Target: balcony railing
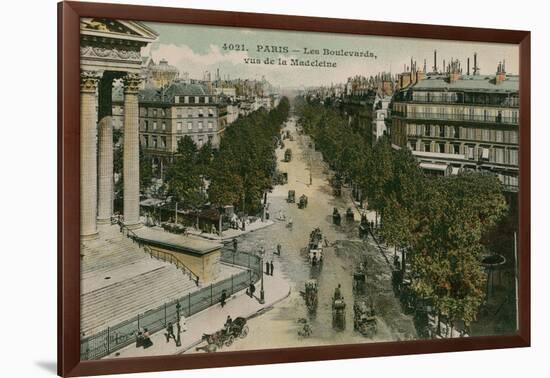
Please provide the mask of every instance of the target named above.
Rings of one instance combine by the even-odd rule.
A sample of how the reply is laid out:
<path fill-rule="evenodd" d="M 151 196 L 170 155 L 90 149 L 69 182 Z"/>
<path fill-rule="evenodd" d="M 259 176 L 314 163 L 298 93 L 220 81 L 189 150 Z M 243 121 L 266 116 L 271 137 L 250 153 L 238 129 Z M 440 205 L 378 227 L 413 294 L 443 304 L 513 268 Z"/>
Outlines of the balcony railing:
<path fill-rule="evenodd" d="M 518 125 L 518 117 L 511 117 L 483 115 L 455 114 L 432 113 L 424 112 L 417 112 L 405 114 L 403 112 L 393 111 L 392 115 L 399 117 L 406 117 L 407 119 L 426 120 L 436 120 L 459 121 L 482 123 L 488 123 L 507 124 Z"/>

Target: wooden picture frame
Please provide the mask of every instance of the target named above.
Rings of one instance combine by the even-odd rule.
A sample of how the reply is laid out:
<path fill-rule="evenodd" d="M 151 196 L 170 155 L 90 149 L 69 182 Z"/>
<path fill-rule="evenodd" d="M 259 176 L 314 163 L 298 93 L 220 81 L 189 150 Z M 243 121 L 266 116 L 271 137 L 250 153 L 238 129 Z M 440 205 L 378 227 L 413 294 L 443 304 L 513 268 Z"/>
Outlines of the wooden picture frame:
<path fill-rule="evenodd" d="M 203 10 L 77 2 L 60 2 L 58 6 L 58 375 L 63 376 L 75 376 L 174 370 L 336 359 L 503 348 L 530 347 L 530 105 L 530 31 L 505 30 L 354 20 Z M 517 334 L 512 335 L 398 342 L 389 342 L 216 353 L 212 354 L 177 355 L 122 359 L 80 361 L 80 230 L 79 152 L 80 124 L 79 104 L 80 82 L 79 50 L 80 36 L 79 21 L 81 17 L 89 17 L 172 23 L 300 31 L 340 33 L 349 34 L 515 44 L 519 46 L 520 99 L 519 200 L 519 235 L 519 321 Z"/>

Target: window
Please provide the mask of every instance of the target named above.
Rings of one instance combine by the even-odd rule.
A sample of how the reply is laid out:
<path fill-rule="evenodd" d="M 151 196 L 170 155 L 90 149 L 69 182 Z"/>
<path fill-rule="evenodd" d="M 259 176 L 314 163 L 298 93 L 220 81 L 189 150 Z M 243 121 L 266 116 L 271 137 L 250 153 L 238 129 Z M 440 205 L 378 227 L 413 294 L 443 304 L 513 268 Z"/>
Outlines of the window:
<path fill-rule="evenodd" d="M 518 123 L 518 111 L 512 111 L 512 123 Z"/>
<path fill-rule="evenodd" d="M 199 96 L 195 96 L 194 99 L 194 103 L 198 104 L 199 102 Z"/>
<path fill-rule="evenodd" d="M 153 121 L 153 130 L 157 130 L 157 121 Z"/>
<path fill-rule="evenodd" d="M 512 149 L 511 149 L 507 152 L 509 152 L 509 164 L 516 165 L 518 164 L 518 150 Z"/>
<path fill-rule="evenodd" d="M 213 122 L 209 121 L 208 124 L 208 129 L 211 130 L 213 129 Z"/>
<path fill-rule="evenodd" d="M 438 144 L 439 149 L 439 153 L 445 153 L 445 144 L 443 143 L 439 143 L 441 144 Z"/>
<path fill-rule="evenodd" d="M 156 136 L 152 136 L 152 147 L 155 148 L 157 147 L 157 138 Z"/>
<path fill-rule="evenodd" d="M 496 130 L 495 133 L 495 138 L 496 142 L 502 143 L 503 141 L 503 131 L 501 130 Z"/>
<path fill-rule="evenodd" d="M 444 138 L 445 136 L 445 126 L 439 126 L 439 137 Z"/>
<path fill-rule="evenodd" d="M 177 103 L 181 102 L 179 100 L 179 96 L 175 96 L 174 98 L 174 102 Z"/>
<path fill-rule="evenodd" d="M 165 136 L 161 136 L 160 141 L 160 146 L 161 148 L 165 148 L 166 146 L 166 138 Z"/>
<path fill-rule="evenodd" d="M 459 154 L 460 152 L 460 145 L 458 144 L 454 144 L 452 145 L 453 147 L 453 153 L 455 154 Z"/>
<path fill-rule="evenodd" d="M 209 102 L 209 97 L 207 96 L 203 99 L 205 99 L 205 103 L 208 104 Z"/>
<path fill-rule="evenodd" d="M 199 109 L 198 112 L 199 117 L 203 117 L 203 109 Z"/>
<path fill-rule="evenodd" d="M 182 129 L 182 122 L 177 122 L 177 131 L 181 131 Z"/>
<path fill-rule="evenodd" d="M 212 143 L 213 139 L 213 136 L 212 135 L 208 135 L 208 142 Z"/>
<path fill-rule="evenodd" d="M 483 120 L 486 121 L 488 120 L 489 116 L 488 110 L 484 109 L 483 112 Z"/>
<path fill-rule="evenodd" d="M 193 124 L 192 122 L 188 122 L 187 124 L 188 130 L 192 130 L 193 128 Z"/>
<path fill-rule="evenodd" d="M 201 130 L 202 130 L 203 126 L 203 122 L 201 121 L 199 121 L 198 124 L 198 129 Z"/>
<path fill-rule="evenodd" d="M 144 122 L 144 127 L 147 132 L 149 127 L 149 122 L 150 121 L 146 120 Z"/>
<path fill-rule="evenodd" d="M 495 148 L 495 162 L 498 163 L 504 163 L 504 149 L 502 148 Z"/>
<path fill-rule="evenodd" d="M 430 152 L 431 150 L 430 146 L 432 145 L 429 143 L 425 143 L 424 147 L 424 151 L 426 152 Z"/>
<path fill-rule="evenodd" d="M 424 135 L 426 136 L 430 136 L 430 125 L 425 125 L 424 128 Z"/>
<path fill-rule="evenodd" d="M 157 114 L 157 109 L 153 109 L 153 116 L 155 116 L 156 118 Z"/>
<path fill-rule="evenodd" d="M 214 112 L 212 108 L 209 108 L 208 111 L 209 117 L 212 117 Z"/>
<path fill-rule="evenodd" d="M 490 134 L 488 129 L 482 129 L 482 140 L 485 141 L 489 141 L 490 139 L 490 135 L 488 134 Z"/>
<path fill-rule="evenodd" d="M 467 158 L 473 160 L 474 158 L 474 146 L 467 146 L 466 153 L 467 151 Z"/>
<path fill-rule="evenodd" d="M 182 109 L 183 108 L 177 108 L 177 116 L 178 118 L 182 118 L 182 112 L 183 114 Z"/>
<path fill-rule="evenodd" d="M 189 96 L 184 96 L 184 103 L 188 104 L 189 102 Z"/>
<path fill-rule="evenodd" d="M 166 129 L 166 122 L 162 122 L 162 130 L 165 131 Z"/>
<path fill-rule="evenodd" d="M 457 138 L 458 139 L 460 134 L 459 132 L 460 128 L 457 126 L 455 126 L 454 129 L 454 138 Z"/>

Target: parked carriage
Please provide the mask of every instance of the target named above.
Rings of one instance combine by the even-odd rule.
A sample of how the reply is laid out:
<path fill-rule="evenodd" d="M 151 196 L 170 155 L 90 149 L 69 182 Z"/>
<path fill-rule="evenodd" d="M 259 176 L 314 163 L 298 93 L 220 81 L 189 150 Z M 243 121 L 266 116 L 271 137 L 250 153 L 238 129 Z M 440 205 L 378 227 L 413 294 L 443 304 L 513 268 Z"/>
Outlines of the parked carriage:
<path fill-rule="evenodd" d="M 196 350 L 204 350 L 207 352 L 215 352 L 219 348 L 223 347 L 224 345 L 228 347 L 233 343 L 235 339 L 240 338 L 244 338 L 248 335 L 249 329 L 247 324 L 246 326 L 246 319 L 243 317 L 238 317 L 232 321 L 230 326 L 226 329 L 222 329 L 211 334 L 203 334 L 202 338 L 207 344 L 206 346 L 198 347 L 197 346 Z"/>
<path fill-rule="evenodd" d="M 307 207 L 308 203 L 308 197 L 304 194 L 302 194 L 299 199 L 298 206 L 299 207 L 297 208 L 304 209 Z"/>
<path fill-rule="evenodd" d="M 373 305 L 367 305 L 367 302 L 363 300 L 359 300 L 354 303 L 354 329 L 360 333 L 364 336 L 368 337 L 372 337 L 377 331 L 377 322 Z"/>

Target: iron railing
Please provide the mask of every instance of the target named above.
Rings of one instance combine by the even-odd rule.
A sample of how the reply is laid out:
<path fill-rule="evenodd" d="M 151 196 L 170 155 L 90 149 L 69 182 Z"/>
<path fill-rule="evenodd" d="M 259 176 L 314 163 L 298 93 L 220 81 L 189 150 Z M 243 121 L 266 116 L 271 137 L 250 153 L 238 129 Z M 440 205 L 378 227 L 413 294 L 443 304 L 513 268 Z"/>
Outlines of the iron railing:
<path fill-rule="evenodd" d="M 140 330 L 147 328 L 148 332 L 152 334 L 165 328 L 169 322 L 177 324 L 177 306 L 180 305 L 180 315 L 187 317 L 200 312 L 219 302 L 221 297 L 221 293 L 225 290 L 228 297 L 247 288 L 251 282 L 256 283 L 262 274 L 263 264 L 261 257 L 243 252 L 223 251 L 221 261 L 243 267 L 248 268 L 223 280 L 211 284 L 172 301 L 165 303 L 158 307 L 137 315 L 129 319 L 89 336 L 81 336 L 80 349 L 80 360 L 92 360 L 102 358 L 135 342 L 137 334 Z"/>

